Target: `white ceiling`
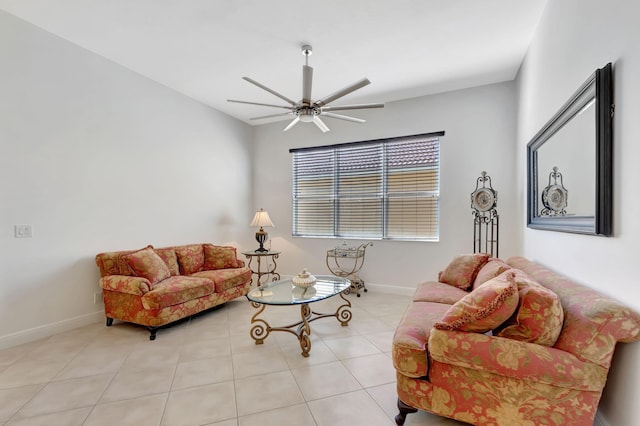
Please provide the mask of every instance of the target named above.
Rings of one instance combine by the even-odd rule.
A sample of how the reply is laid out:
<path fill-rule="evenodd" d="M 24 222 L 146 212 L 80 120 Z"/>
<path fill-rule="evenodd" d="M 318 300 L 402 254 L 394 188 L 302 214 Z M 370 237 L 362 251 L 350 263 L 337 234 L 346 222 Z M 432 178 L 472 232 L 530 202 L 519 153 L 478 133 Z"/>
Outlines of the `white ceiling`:
<path fill-rule="evenodd" d="M 227 103 L 226 98 L 284 105 L 281 100 L 240 78 L 248 76 L 297 101 L 301 97 L 302 65 L 301 45 L 310 44 L 314 48 L 308 64 L 314 68 L 313 100 L 324 97 L 366 76 L 373 83 L 336 101 L 331 106 L 367 102 L 386 102 L 492 83 L 512 80 L 516 74 L 547 0 L 330 0 L 301 2 L 285 0 L 0 0 L 0 8 L 33 24 L 241 120 L 283 111 L 273 108 Z"/>

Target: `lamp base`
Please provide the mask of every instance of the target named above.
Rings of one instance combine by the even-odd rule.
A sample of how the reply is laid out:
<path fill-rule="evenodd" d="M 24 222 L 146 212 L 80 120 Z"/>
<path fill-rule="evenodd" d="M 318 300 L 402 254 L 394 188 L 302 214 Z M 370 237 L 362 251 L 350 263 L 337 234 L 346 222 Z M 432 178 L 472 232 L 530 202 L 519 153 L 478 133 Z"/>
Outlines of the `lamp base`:
<path fill-rule="evenodd" d="M 256 241 L 260 244 L 259 248 L 254 251 L 257 252 L 268 252 L 269 250 L 265 248 L 264 247 L 264 243 L 268 238 L 268 233 L 264 231 L 265 230 L 261 227 L 259 231 L 257 231 L 255 235 Z"/>

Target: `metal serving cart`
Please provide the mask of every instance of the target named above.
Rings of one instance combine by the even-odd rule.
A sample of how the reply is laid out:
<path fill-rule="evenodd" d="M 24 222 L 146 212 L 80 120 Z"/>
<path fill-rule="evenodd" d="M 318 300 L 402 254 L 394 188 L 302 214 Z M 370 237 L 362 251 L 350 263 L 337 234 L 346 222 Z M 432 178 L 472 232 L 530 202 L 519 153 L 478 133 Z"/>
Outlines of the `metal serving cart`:
<path fill-rule="evenodd" d="M 346 243 L 343 243 L 343 246 L 328 250 L 326 254 L 326 264 L 331 273 L 339 277 L 347 278 L 351 281 L 351 285 L 345 293 L 349 294 L 352 290 L 356 292 L 357 297 L 361 297 L 359 292 L 361 289 L 365 292 L 369 291 L 365 288 L 365 283 L 357 274 L 364 265 L 366 248 L 373 245 L 372 241 L 355 247 L 347 247 Z"/>

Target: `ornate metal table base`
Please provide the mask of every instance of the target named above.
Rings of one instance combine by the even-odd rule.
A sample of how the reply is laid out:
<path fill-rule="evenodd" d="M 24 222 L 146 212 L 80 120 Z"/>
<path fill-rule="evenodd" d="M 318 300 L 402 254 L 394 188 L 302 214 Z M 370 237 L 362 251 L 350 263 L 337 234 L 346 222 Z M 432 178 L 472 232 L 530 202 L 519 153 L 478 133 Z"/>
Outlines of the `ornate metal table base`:
<path fill-rule="evenodd" d="M 272 331 L 281 331 L 288 332 L 295 335 L 298 339 L 302 350 L 302 356 L 308 357 L 311 349 L 311 344 L 310 337 L 311 332 L 310 323 L 321 318 L 334 317 L 338 319 L 342 326 L 347 326 L 352 317 L 350 309 L 351 305 L 350 301 L 343 296 L 345 292 L 341 292 L 339 295 L 345 302 L 336 309 L 335 313 L 319 313 L 312 310 L 307 302 L 300 305 L 301 313 L 301 320 L 295 323 L 289 325 L 277 327 L 272 327 L 266 320 L 257 317 L 265 310 L 267 305 L 255 302 L 250 302 L 254 308 L 259 309 L 252 317 L 251 324 L 254 324 L 250 331 L 250 335 L 254 339 L 256 344 L 262 344 Z"/>
<path fill-rule="evenodd" d="M 281 279 L 280 274 L 276 271 L 277 265 L 276 260 L 278 259 L 280 252 L 276 251 L 265 251 L 263 252 L 248 251 L 242 252 L 248 260 L 247 267 L 252 270 L 252 281 L 254 276 L 256 276 L 256 285 L 259 287 L 269 282 L 269 276 L 271 277 L 271 281 L 274 282 Z M 253 257 L 257 259 L 257 269 L 252 268 Z M 266 268 L 265 272 L 262 269 L 263 257 Z M 267 276 L 263 283 L 262 277 Z"/>

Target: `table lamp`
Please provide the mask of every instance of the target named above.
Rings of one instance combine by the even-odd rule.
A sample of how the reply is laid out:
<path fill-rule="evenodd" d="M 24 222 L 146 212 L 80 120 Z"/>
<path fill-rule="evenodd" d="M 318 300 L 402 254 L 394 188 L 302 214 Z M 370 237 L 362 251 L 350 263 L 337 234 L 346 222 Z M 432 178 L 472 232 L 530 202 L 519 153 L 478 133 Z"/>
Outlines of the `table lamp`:
<path fill-rule="evenodd" d="M 258 249 L 255 250 L 255 252 L 265 252 L 269 251 L 263 247 L 264 243 L 268 238 L 268 233 L 264 231 L 263 227 L 266 226 L 275 227 L 271 220 L 267 211 L 265 211 L 261 208 L 260 210 L 256 212 L 252 221 L 250 225 L 252 227 L 260 227 L 260 229 L 256 232 L 255 236 L 257 241 L 260 245 Z"/>

